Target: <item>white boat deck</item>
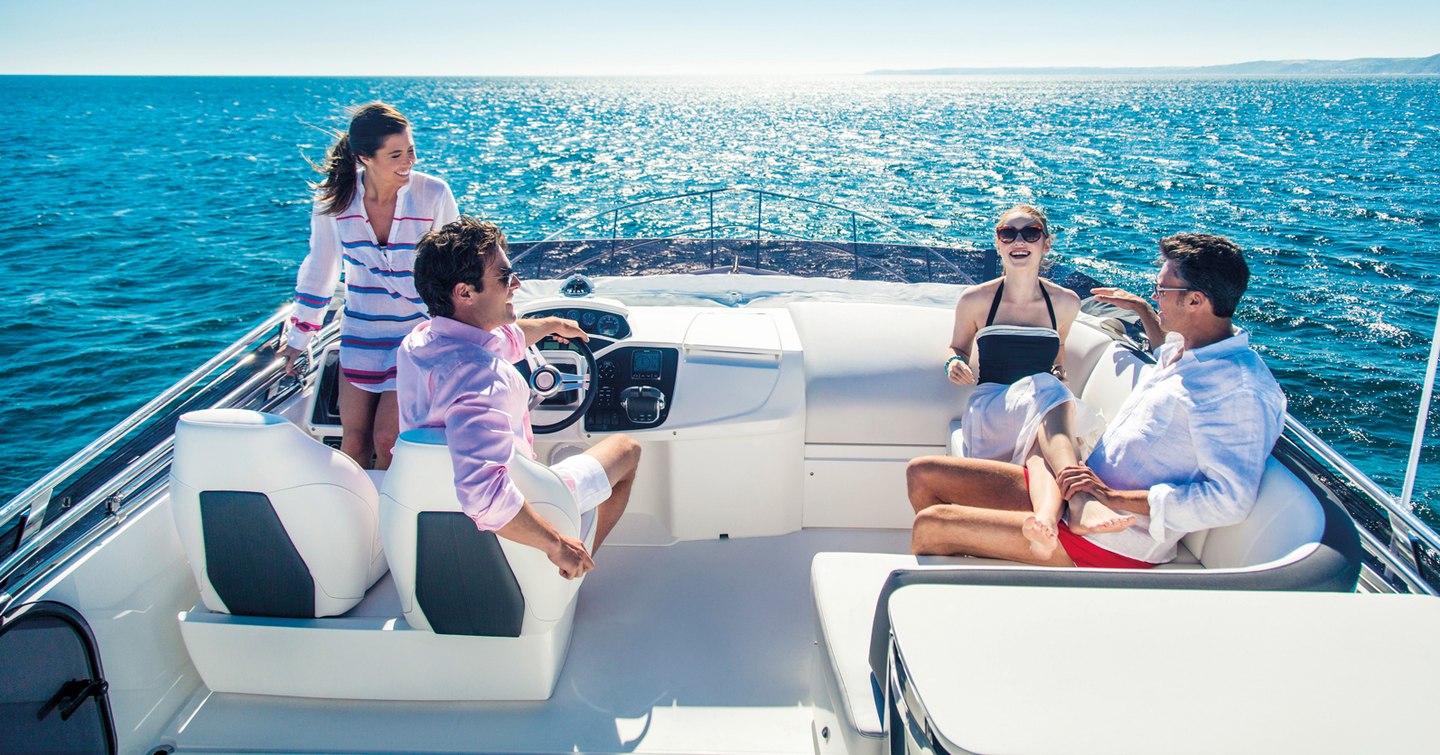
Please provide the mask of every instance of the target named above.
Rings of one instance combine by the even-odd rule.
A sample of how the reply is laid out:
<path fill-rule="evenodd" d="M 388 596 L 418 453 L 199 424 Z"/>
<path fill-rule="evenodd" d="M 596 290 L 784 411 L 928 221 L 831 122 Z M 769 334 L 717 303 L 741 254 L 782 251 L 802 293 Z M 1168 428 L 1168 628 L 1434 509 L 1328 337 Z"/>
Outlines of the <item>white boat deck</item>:
<path fill-rule="evenodd" d="M 647 753 L 812 753 L 810 673 L 814 635 L 809 583 L 811 558 L 820 551 L 908 552 L 908 530 L 808 530 L 783 536 L 681 542 L 666 547 L 606 545 L 581 590 L 571 651 L 552 699 L 539 703 L 400 703 L 319 700 L 201 692 L 177 717 L 167 738 L 179 752 L 514 753 L 626 752 Z"/>

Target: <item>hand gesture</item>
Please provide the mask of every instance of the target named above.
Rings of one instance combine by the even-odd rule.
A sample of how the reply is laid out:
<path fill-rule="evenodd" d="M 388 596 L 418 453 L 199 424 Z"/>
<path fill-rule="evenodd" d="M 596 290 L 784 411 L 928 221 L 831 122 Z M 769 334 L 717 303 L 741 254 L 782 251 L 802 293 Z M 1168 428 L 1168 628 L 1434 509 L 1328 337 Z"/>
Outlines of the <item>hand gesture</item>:
<path fill-rule="evenodd" d="M 1090 290 L 1097 300 L 1143 315 L 1154 315 L 1154 311 L 1150 303 L 1142 297 L 1123 289 L 1110 287 L 1097 287 Z"/>
<path fill-rule="evenodd" d="M 557 544 L 547 552 L 548 559 L 558 567 L 560 575 L 566 579 L 576 579 L 594 568 L 594 563 L 592 558 L 581 541 L 560 534 Z"/>

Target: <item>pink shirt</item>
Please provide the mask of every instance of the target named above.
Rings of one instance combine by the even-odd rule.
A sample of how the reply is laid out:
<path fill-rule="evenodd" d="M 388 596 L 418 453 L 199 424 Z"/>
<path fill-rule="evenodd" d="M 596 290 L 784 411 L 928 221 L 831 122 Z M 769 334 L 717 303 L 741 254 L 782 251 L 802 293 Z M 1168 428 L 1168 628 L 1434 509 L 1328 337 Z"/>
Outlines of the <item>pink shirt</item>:
<path fill-rule="evenodd" d="M 507 465 L 518 442 L 521 452 L 533 455 L 533 443 L 528 414 L 530 391 L 523 377 L 511 364 L 523 358 L 526 337 L 515 323 L 488 332 L 444 316 L 417 325 L 400 345 L 397 357 L 400 430 L 443 426 L 452 458 L 455 488 L 462 508 L 481 530 L 496 530 L 506 525 L 520 509 L 525 499 L 508 475 Z"/>

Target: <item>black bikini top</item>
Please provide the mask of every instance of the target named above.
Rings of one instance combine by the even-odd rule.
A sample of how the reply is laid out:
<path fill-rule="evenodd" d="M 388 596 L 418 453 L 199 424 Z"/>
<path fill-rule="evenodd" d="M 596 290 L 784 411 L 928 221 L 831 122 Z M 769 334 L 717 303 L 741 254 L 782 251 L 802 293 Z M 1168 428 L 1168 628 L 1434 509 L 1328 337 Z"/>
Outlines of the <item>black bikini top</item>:
<path fill-rule="evenodd" d="M 993 325 L 1004 292 L 1004 280 L 998 286 L 984 327 L 977 332 L 976 345 L 979 368 L 978 382 L 1011 384 L 1023 377 L 1050 371 L 1061 348 L 1057 323 L 1050 295 L 1042 283 L 1040 288 L 1052 324 L 1050 328 L 1019 325 Z"/>

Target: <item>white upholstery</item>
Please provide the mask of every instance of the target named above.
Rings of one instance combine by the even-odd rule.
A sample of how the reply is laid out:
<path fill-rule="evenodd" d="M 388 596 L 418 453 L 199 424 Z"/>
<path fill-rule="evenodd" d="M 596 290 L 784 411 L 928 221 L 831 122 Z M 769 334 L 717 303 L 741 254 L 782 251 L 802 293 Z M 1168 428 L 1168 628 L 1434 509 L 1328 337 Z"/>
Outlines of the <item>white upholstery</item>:
<path fill-rule="evenodd" d="M 1236 569 L 1280 561 L 1290 561 L 1308 553 L 1316 547 L 1322 538 L 1325 522 L 1323 510 L 1311 491 L 1275 458 L 1271 457 L 1268 461 L 1254 509 L 1244 521 L 1231 526 L 1188 535 L 1184 542 L 1207 569 Z M 1192 545 L 1191 537 L 1202 535 L 1204 539 Z"/>
<path fill-rule="evenodd" d="M 406 621 L 417 630 L 431 627 L 415 597 L 416 573 L 416 538 L 418 515 L 426 511 L 458 512 L 462 510 L 455 493 L 453 466 L 442 428 L 425 428 L 401 433 L 381 494 L 381 519 L 382 539 Z M 566 580 L 540 550 L 502 538 L 497 538 L 524 597 L 525 611 L 520 636 L 539 634 L 554 630 L 569 613 L 582 579 Z M 530 459 L 517 456 L 510 459 L 509 472 L 537 514 L 547 520 L 563 535 L 583 538 L 589 548 L 594 542 L 593 511 L 582 518 L 570 489 L 550 469 Z"/>
<path fill-rule="evenodd" d="M 1112 342 L 1101 351 L 1092 368 L 1088 371 L 1080 391 L 1080 398 L 1090 409 L 1101 416 L 1107 424 L 1114 419 L 1119 409 L 1148 366 L 1147 362 L 1134 352 L 1118 343 Z M 1072 379 L 1072 385 L 1082 385 L 1076 382 Z"/>
<path fill-rule="evenodd" d="M 204 605 L 212 611 L 230 613 L 209 580 L 199 497 L 202 491 L 234 491 L 265 494 L 314 581 L 315 616 L 339 616 L 357 604 L 386 569 L 379 536 L 377 492 L 369 477 L 352 459 L 315 440 L 281 417 L 248 410 L 216 409 L 187 413 L 177 421 L 169 487 L 176 526 L 191 563 Z"/>
<path fill-rule="evenodd" d="M 868 657 L 875 606 L 884 583 L 893 569 L 920 568 L 918 558 L 910 555 L 859 553 L 818 553 L 812 561 L 811 574 L 812 598 L 816 621 L 820 668 L 817 675 L 830 687 L 838 718 L 865 738 L 880 738 L 884 732 L 872 684 Z"/>
<path fill-rule="evenodd" d="M 950 384 L 943 371 L 947 339 L 953 327 L 953 313 L 947 309 L 889 304 L 837 304 L 829 302 L 796 302 L 787 306 L 804 347 L 806 419 L 806 444 L 909 445 L 944 447 L 950 420 L 961 415 L 971 389 Z"/>
<path fill-rule="evenodd" d="M 881 721 L 874 702 L 868 657 L 873 617 L 880 591 L 891 570 L 1006 566 L 1017 568 L 1044 570 L 992 559 L 965 558 L 939 559 L 901 554 L 820 553 L 812 560 L 811 581 L 817 630 L 818 656 L 815 680 L 826 687 L 815 691 L 816 700 L 834 700 L 834 718 L 849 727 L 845 730 L 846 752 L 880 752 Z M 1202 569 L 1250 570 L 1299 561 L 1318 547 L 1324 530 L 1324 512 L 1312 492 L 1274 457 L 1268 460 L 1255 508 L 1243 523 L 1189 535 L 1182 542 L 1177 561 L 1156 568 L 1171 572 Z M 828 712 L 817 709 L 817 722 Z"/>

